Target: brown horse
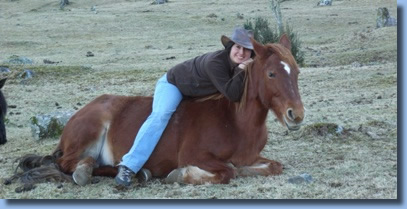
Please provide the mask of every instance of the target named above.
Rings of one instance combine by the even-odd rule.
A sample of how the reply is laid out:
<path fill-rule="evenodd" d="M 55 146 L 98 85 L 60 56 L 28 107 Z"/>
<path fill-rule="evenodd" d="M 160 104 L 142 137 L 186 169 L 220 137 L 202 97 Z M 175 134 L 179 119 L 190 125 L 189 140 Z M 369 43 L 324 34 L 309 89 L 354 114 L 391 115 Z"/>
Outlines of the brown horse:
<path fill-rule="evenodd" d="M 173 115 L 159 142 L 144 168 L 150 170 L 154 177 L 167 177 L 167 182 L 177 182 L 194 184 L 211 183 L 228 183 L 230 179 L 239 176 L 261 175 L 265 176 L 282 174 L 283 166 L 278 162 L 264 158 L 260 154 L 267 141 L 266 119 L 270 108 L 284 126 L 291 130 L 299 129 L 304 117 L 304 109 L 300 96 L 297 83 L 299 72 L 298 66 L 291 53 L 291 44 L 287 36 L 283 35 L 278 43 L 262 45 L 252 40 L 256 56 L 254 60 L 249 66 L 246 73 L 244 94 L 240 103 L 234 103 L 224 98 L 201 101 L 191 100 L 184 100 Z M 84 185 L 90 181 L 92 175 L 96 176 L 114 176 L 118 173 L 116 166 L 131 147 L 138 130 L 151 111 L 152 97 L 102 95 L 78 111 L 69 121 L 63 131 L 60 142 L 54 154 L 60 153 L 56 161 L 60 170 L 67 174 L 72 174 L 75 182 L 80 185 Z"/>

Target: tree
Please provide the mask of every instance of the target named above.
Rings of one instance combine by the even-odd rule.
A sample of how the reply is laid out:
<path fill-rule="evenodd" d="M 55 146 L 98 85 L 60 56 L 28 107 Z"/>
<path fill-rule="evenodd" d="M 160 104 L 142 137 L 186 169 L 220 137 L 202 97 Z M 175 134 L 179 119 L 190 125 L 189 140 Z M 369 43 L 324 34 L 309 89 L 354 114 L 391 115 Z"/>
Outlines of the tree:
<path fill-rule="evenodd" d="M 268 21 L 266 18 L 258 17 L 254 20 L 254 24 L 250 21 L 248 19 L 244 25 L 244 29 L 252 30 L 254 34 L 253 38 L 263 44 L 272 43 L 278 42 L 282 34 L 288 35 L 292 46 L 291 51 L 295 59 L 300 66 L 304 66 L 304 53 L 301 49 L 301 42 L 298 37 L 297 33 L 294 32 L 287 22 L 284 28 L 281 12 L 280 10 L 279 1 L 275 2 L 271 0 L 271 8 L 277 21 L 278 30 L 275 32 L 271 29 Z"/>
<path fill-rule="evenodd" d="M 278 0 L 276 4 L 274 0 L 269 1 L 271 2 L 271 8 L 273 12 L 277 22 L 278 26 L 278 30 L 279 34 L 283 34 L 282 33 L 284 30 L 282 18 L 280 7 L 280 3 Z"/>
<path fill-rule="evenodd" d="M 61 0 L 60 3 L 60 9 L 62 9 L 66 6 L 64 5 L 69 5 L 69 3 L 70 5 L 69 0 Z"/>

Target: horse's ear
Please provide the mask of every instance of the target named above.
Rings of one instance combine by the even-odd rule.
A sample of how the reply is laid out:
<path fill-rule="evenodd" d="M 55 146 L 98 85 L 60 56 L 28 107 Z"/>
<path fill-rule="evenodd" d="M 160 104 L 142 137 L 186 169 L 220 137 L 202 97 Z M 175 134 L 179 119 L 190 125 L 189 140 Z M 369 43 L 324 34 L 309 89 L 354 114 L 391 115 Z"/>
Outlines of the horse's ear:
<path fill-rule="evenodd" d="M 266 47 L 259 43 L 253 38 L 249 38 L 251 39 L 252 46 L 253 44 L 254 51 L 256 55 L 256 56 L 261 57 L 262 57 L 267 54 L 267 50 Z"/>
<path fill-rule="evenodd" d="M 291 46 L 292 48 L 291 42 L 289 38 L 286 34 L 283 34 L 280 38 L 280 44 L 287 48 L 291 51 Z"/>
<path fill-rule="evenodd" d="M 5 79 L 1 79 L 0 82 L 0 89 L 3 87 L 7 79 L 8 78 L 3 78 Z"/>

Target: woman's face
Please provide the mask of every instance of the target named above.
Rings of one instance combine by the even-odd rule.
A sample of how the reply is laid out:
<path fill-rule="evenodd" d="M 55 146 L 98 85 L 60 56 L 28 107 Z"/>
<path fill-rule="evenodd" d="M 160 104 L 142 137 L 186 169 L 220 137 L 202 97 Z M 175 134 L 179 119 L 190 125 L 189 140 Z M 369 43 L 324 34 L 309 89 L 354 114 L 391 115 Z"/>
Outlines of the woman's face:
<path fill-rule="evenodd" d="M 251 57 L 252 50 L 248 49 L 243 47 L 238 44 L 234 44 L 231 49 L 230 54 L 230 59 L 236 64 L 240 64 L 247 60 Z"/>

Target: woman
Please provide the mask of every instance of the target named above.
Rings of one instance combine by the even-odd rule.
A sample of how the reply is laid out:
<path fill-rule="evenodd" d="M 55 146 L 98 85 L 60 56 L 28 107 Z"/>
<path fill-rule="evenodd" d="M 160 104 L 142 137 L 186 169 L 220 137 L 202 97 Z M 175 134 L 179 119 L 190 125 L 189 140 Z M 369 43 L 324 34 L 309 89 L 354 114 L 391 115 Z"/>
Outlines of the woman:
<path fill-rule="evenodd" d="M 162 77 L 158 80 L 154 94 L 152 112 L 141 127 L 129 152 L 123 156 L 121 163 L 119 165 L 119 172 L 115 179 L 117 184 L 126 186 L 130 185 L 132 176 L 139 171 L 148 159 L 159 140 L 176 108 L 184 97 L 201 97 L 211 95 L 219 92 L 231 101 L 236 102 L 240 101 L 244 85 L 244 69 L 248 63 L 252 61 L 251 57 L 254 55 L 253 48 L 250 39 L 252 33 L 242 28 L 238 27 L 234 31 L 230 38 L 226 36 L 221 36 L 221 41 L 225 49 L 205 54 L 179 64 L 172 68 Z"/>

